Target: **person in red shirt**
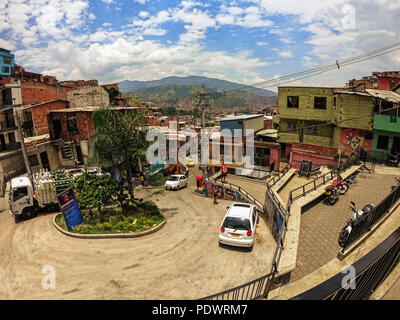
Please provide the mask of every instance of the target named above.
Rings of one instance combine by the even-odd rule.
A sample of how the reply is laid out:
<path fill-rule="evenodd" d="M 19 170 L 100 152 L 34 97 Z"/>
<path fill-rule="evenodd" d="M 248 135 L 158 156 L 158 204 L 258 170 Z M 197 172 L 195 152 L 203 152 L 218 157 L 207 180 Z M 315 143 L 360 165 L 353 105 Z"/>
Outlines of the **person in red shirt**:
<path fill-rule="evenodd" d="M 221 181 L 225 183 L 226 181 L 227 171 L 227 167 L 225 163 L 224 162 L 223 160 L 222 163 L 220 167 L 221 173 L 222 173 L 221 180 Z"/>

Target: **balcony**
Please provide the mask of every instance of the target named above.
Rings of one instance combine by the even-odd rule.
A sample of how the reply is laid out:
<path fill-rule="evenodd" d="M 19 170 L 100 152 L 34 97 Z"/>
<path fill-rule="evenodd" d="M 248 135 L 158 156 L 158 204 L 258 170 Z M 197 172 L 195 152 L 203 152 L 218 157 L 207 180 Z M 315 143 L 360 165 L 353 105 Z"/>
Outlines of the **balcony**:
<path fill-rule="evenodd" d="M 392 115 L 387 115 L 378 114 L 374 115 L 374 128 L 375 130 L 379 130 L 393 132 L 400 133 L 400 118 Z"/>
<path fill-rule="evenodd" d="M 17 127 L 16 127 L 14 122 L 10 123 L 8 123 L 5 121 L 0 121 L 0 132 L 8 131 L 12 131 L 17 130 Z"/>

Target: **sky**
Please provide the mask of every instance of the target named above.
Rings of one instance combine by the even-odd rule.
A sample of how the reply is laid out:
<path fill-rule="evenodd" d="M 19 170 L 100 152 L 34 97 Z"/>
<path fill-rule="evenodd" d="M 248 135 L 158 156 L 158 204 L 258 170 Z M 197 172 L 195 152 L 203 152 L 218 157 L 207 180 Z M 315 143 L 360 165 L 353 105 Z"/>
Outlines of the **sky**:
<path fill-rule="evenodd" d="M 205 1 L 185 0 L 175 1 L 159 0 L 0 0 L 0 47 L 10 49 L 15 55 L 16 62 L 27 70 L 56 76 L 58 80 L 98 79 L 101 84 L 118 82 L 124 80 L 155 80 L 170 76 L 181 76 L 198 75 L 247 84 L 254 84 L 262 81 L 287 75 L 330 63 L 400 41 L 400 1 L 396 0 L 236 0 L 232 1 L 218 0 Z M 343 86 L 348 80 L 369 75 L 374 71 L 400 70 L 400 50 L 390 54 L 307 79 L 295 81 L 290 85 Z M 277 90 L 275 86 L 266 89 Z"/>

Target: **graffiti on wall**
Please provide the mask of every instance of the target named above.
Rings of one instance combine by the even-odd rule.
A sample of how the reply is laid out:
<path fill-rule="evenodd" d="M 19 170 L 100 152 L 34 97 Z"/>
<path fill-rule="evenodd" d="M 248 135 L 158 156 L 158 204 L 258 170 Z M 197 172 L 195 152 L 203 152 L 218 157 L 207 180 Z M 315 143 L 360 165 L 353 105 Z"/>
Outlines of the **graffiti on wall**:
<path fill-rule="evenodd" d="M 341 147 L 342 145 L 343 154 L 347 156 L 356 155 L 358 156 L 371 151 L 372 147 L 372 140 L 365 139 L 366 132 L 361 130 L 355 129 L 342 129 L 341 134 L 340 141 Z"/>

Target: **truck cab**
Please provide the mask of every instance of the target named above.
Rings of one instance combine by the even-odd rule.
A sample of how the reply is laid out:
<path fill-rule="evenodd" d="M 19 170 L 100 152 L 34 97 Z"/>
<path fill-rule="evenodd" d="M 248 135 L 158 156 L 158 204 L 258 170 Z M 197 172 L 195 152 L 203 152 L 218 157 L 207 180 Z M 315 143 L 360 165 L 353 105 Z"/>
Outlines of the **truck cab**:
<path fill-rule="evenodd" d="M 9 201 L 10 214 L 16 217 L 21 216 L 26 219 L 32 218 L 36 212 L 35 208 L 34 193 L 32 183 L 28 177 L 20 177 L 11 179 L 9 195 L 8 203 Z"/>

